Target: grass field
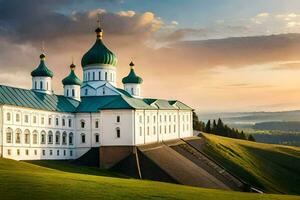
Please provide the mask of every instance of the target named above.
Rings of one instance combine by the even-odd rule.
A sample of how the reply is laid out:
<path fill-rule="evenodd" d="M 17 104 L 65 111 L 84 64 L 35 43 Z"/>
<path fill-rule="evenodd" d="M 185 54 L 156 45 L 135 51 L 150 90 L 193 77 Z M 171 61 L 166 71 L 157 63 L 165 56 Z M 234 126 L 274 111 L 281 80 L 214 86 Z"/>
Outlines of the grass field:
<path fill-rule="evenodd" d="M 275 193 L 300 194 L 300 147 L 293 147 L 258 143 L 221 137 L 209 134 L 202 134 L 206 141 L 204 151 L 224 166 L 229 171 L 251 184 L 266 191 L 266 192 Z"/>
<path fill-rule="evenodd" d="M 241 193 L 190 187 L 180 185 L 132 179 L 121 178 L 116 174 L 112 174 L 109 172 L 95 168 L 76 166 L 68 162 L 54 161 L 40 161 L 31 163 L 21 162 L 4 159 L 0 159 L 0 200 L 13 199 L 56 199 L 54 200 L 65 199 L 120 199 L 124 200 L 131 199 L 145 199 L 149 200 L 156 199 L 197 199 L 210 200 L 214 199 L 231 200 L 249 200 L 253 199 L 268 200 L 293 200 L 300 199 L 300 197 L 294 196 L 270 195 L 265 194 Z"/>

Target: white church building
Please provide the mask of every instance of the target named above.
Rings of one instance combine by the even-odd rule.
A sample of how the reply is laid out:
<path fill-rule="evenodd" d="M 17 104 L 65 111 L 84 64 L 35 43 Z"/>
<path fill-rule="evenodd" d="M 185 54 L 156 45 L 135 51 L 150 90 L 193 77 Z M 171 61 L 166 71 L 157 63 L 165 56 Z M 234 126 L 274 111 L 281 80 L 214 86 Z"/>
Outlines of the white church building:
<path fill-rule="evenodd" d="M 117 58 L 103 43 L 101 28 L 96 28 L 96 34 L 97 38 L 94 44 L 82 58 L 81 64 L 83 69 L 83 82 L 75 74 L 75 65 L 71 63 L 69 75 L 61 81 L 65 90 L 63 95 L 54 94 L 52 87 L 53 72 L 45 64 L 45 54 L 40 54 L 40 63 L 37 68 L 32 71 L 32 86 L 31 90 L 0 85 L 0 153 L 1 157 L 18 160 L 59 159 L 77 159 L 93 148 L 99 148 L 102 156 L 108 158 L 112 155 L 122 154 L 123 149 L 129 149 L 135 146 L 193 136 L 192 121 L 192 108 L 179 101 L 173 100 L 151 99 L 142 97 L 142 78 L 136 75 L 133 62 L 130 63 L 130 73 L 122 80 L 124 89 L 118 88 L 116 83 L 117 75 Z"/>

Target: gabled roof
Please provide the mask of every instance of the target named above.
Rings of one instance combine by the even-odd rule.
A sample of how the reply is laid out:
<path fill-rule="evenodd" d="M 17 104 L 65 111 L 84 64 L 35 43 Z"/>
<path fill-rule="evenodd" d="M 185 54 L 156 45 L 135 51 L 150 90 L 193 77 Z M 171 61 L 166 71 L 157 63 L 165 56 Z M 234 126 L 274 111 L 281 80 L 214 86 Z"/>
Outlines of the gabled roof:
<path fill-rule="evenodd" d="M 10 105 L 23 107 L 37 109 L 42 110 L 62 112 L 74 112 L 76 108 L 79 104 L 79 102 L 70 98 L 58 95 L 51 95 L 24 89 L 0 85 L 0 104 L 5 105 Z"/>
<path fill-rule="evenodd" d="M 185 104 L 181 102 L 176 100 L 170 101 L 169 100 L 157 99 L 146 98 L 142 100 L 149 105 L 158 109 L 171 110 L 177 110 L 175 109 L 184 110 L 192 110 L 192 108 L 191 108 Z"/>

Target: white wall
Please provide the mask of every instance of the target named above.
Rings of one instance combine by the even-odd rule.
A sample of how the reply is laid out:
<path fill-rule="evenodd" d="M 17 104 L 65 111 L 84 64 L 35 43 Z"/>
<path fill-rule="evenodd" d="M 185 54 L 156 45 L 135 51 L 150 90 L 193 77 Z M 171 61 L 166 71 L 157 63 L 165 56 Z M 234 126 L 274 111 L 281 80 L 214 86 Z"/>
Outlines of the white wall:
<path fill-rule="evenodd" d="M 50 77 L 32 77 L 32 90 L 33 90 L 49 94 L 52 94 L 52 78 Z M 42 81 L 42 86 L 41 84 Z"/>
<path fill-rule="evenodd" d="M 64 96 L 72 98 L 77 100 L 80 101 L 80 86 L 78 85 L 65 85 L 64 88 Z M 74 89 L 74 97 L 73 94 L 72 89 L 73 91 Z"/>
<path fill-rule="evenodd" d="M 124 90 L 126 91 L 133 96 L 137 98 L 140 98 L 141 96 L 141 88 L 140 84 L 124 84 Z"/>

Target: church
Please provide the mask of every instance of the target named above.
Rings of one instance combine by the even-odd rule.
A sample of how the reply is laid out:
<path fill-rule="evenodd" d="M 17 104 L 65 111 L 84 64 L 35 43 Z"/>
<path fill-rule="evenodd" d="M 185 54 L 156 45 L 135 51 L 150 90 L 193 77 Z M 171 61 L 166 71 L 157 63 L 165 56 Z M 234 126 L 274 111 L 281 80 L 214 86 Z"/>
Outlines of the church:
<path fill-rule="evenodd" d="M 141 145 L 188 137 L 193 136 L 192 117 L 192 108 L 177 100 L 168 100 L 144 98 L 142 94 L 142 87 L 143 79 L 136 74 L 133 61 L 129 64 L 130 68 L 127 76 L 122 79 L 123 89 L 117 87 L 117 56 L 103 44 L 103 31 L 99 26 L 96 30 L 96 40 L 94 44 L 83 56 L 81 60 L 81 65 L 83 69 L 83 80 L 79 79 L 75 72 L 75 64 L 71 64 L 69 73 L 62 81 L 64 95 L 58 95 L 53 92 L 52 84 L 53 72 L 46 66 L 46 56 L 43 52 L 40 56 L 40 64 L 31 72 L 32 82 L 32 89 L 18 88 L 0 85 L 0 153 L 1 157 L 17 160 L 60 160 L 78 159 L 83 156 L 93 148 L 98 148 L 100 152 L 100 159 L 104 158 L 113 159 L 108 162 L 116 162 L 135 147 Z"/>

